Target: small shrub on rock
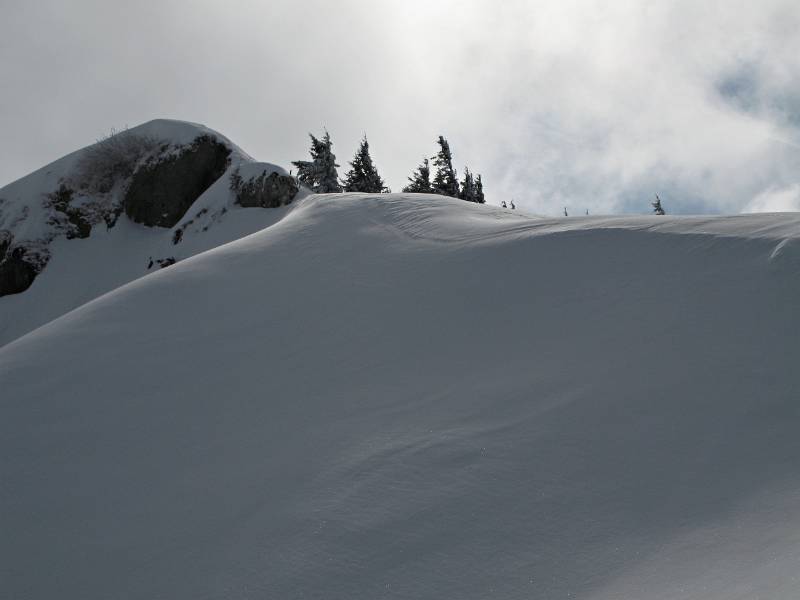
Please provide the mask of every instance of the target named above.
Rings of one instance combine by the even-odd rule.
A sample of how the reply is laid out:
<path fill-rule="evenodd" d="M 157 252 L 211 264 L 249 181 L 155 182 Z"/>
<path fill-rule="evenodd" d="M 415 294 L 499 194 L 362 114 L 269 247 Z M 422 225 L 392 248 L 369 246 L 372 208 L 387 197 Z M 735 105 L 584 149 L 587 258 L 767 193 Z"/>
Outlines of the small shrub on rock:
<path fill-rule="evenodd" d="M 77 166 L 74 182 L 79 189 L 92 193 L 106 194 L 110 192 L 118 182 L 131 176 L 139 163 L 146 157 L 165 145 L 163 141 L 153 137 L 134 133 L 127 130 L 117 131 L 112 129 L 110 134 L 85 150 Z"/>

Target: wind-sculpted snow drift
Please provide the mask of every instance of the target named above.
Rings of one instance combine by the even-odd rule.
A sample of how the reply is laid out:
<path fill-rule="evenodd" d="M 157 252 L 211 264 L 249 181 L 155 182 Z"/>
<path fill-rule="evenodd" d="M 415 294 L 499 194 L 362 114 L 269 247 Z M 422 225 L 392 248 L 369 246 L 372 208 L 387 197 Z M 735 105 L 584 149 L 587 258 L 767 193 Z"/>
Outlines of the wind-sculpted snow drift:
<path fill-rule="evenodd" d="M 293 203 L 268 228 L 122 286 L 0 349 L 1 565 L 4 594 L 13 599 L 197 598 L 465 598 L 708 599 L 793 598 L 800 569 L 800 356 L 798 216 L 767 215 L 727 218 L 584 218 L 547 220 L 437 196 L 313 195 Z"/>

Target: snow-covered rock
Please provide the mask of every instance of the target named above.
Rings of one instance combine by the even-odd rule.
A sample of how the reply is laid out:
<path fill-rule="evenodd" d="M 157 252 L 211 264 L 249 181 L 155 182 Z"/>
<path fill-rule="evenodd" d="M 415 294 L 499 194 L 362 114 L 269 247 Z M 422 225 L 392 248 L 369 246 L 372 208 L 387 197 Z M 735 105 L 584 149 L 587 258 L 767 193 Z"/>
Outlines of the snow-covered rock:
<path fill-rule="evenodd" d="M 295 179 L 281 174 L 271 164 L 255 162 L 239 166 L 231 175 L 231 187 L 235 194 L 237 204 L 243 207 L 250 207 L 273 208 L 289 204 L 298 193 L 299 187 Z"/>
<path fill-rule="evenodd" d="M 271 214 L 254 233 L 124 285 L 0 348 L 0 582 L 9 598 L 421 598 L 711 599 L 794 598 L 800 554 L 800 369 L 800 263 L 800 217 L 793 215 L 537 219 L 512 211 L 433 196 L 344 194 L 306 197 L 276 210 L 242 209 L 242 219 Z M 29 291 L 31 303 L 70 285 L 59 258 L 108 277 L 114 269 L 101 261 L 111 232 L 55 243 L 52 262 Z M 113 244 L 129 244 L 135 257 L 162 240 L 130 222 L 121 222 Z M 211 211 L 186 228 L 188 244 Z"/>

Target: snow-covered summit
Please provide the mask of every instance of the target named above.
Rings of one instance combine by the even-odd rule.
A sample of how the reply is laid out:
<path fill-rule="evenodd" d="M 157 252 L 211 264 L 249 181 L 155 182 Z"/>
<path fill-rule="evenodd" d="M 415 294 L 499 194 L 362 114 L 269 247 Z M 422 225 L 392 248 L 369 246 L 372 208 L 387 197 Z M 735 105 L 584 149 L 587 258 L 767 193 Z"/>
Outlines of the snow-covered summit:
<path fill-rule="evenodd" d="M 291 202 L 299 188 L 283 167 L 256 161 L 224 136 L 200 124 L 159 119 L 118 133 L 68 155 L 0 189 L 0 308 L 0 344 L 134 278 L 265 226 L 277 216 L 268 214 L 245 218 L 238 215 L 242 207 L 279 206 Z"/>
<path fill-rule="evenodd" d="M 75 151 L 19 179 L 0 188 L 0 230 L 8 230 L 21 242 L 37 241 L 50 235 L 52 223 L 47 223 L 52 212 L 44 201 L 47 194 L 56 191 L 61 183 L 73 180 L 83 159 L 103 141 Z M 253 162 L 252 158 L 224 136 L 202 125 L 183 121 L 163 119 L 157 119 L 117 133 L 121 136 L 145 137 L 167 146 L 170 151 L 189 145 L 198 137 L 206 136 L 215 139 L 230 149 L 232 162 Z"/>

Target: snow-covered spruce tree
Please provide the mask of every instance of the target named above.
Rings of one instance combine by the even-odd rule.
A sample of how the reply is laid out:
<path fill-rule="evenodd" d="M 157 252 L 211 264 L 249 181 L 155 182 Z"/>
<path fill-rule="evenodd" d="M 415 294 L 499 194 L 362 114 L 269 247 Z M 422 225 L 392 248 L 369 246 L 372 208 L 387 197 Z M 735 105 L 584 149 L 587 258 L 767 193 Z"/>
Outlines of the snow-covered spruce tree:
<path fill-rule="evenodd" d="M 473 202 L 477 202 L 477 196 L 474 178 L 468 167 L 465 167 L 464 177 L 460 185 L 460 190 L 459 197 L 466 201 Z"/>
<path fill-rule="evenodd" d="M 410 193 L 433 193 L 433 191 L 430 180 L 430 170 L 428 158 L 425 158 L 422 163 L 412 175 L 408 179 L 410 183 L 403 188 L 403 192 Z"/>
<path fill-rule="evenodd" d="M 369 153 L 369 146 L 366 134 L 362 140 L 359 149 L 350 163 L 351 168 L 341 183 L 345 191 L 350 192 L 382 193 L 390 191 L 378 173 Z"/>
<path fill-rule="evenodd" d="M 447 141 L 443 136 L 439 136 L 438 142 L 440 146 L 440 150 L 433 159 L 433 163 L 436 168 L 436 173 L 432 185 L 433 193 L 459 198 L 459 185 L 455 169 L 452 164 L 452 155 Z"/>
<path fill-rule="evenodd" d="M 481 204 L 485 203 L 485 198 L 484 194 L 483 189 L 482 179 L 480 174 L 478 174 L 475 180 L 475 186 L 476 202 Z"/>
<path fill-rule="evenodd" d="M 658 195 L 656 195 L 656 201 L 651 203 L 653 210 L 654 214 L 659 215 L 666 215 L 665 211 L 662 206 L 661 203 L 660 199 Z"/>
<path fill-rule="evenodd" d="M 321 140 L 309 133 L 311 140 L 310 154 L 312 161 L 293 161 L 293 165 L 298 168 L 298 180 L 316 193 L 334 193 L 343 191 L 339 185 L 336 158 L 332 151 L 332 143 L 327 129 Z"/>

